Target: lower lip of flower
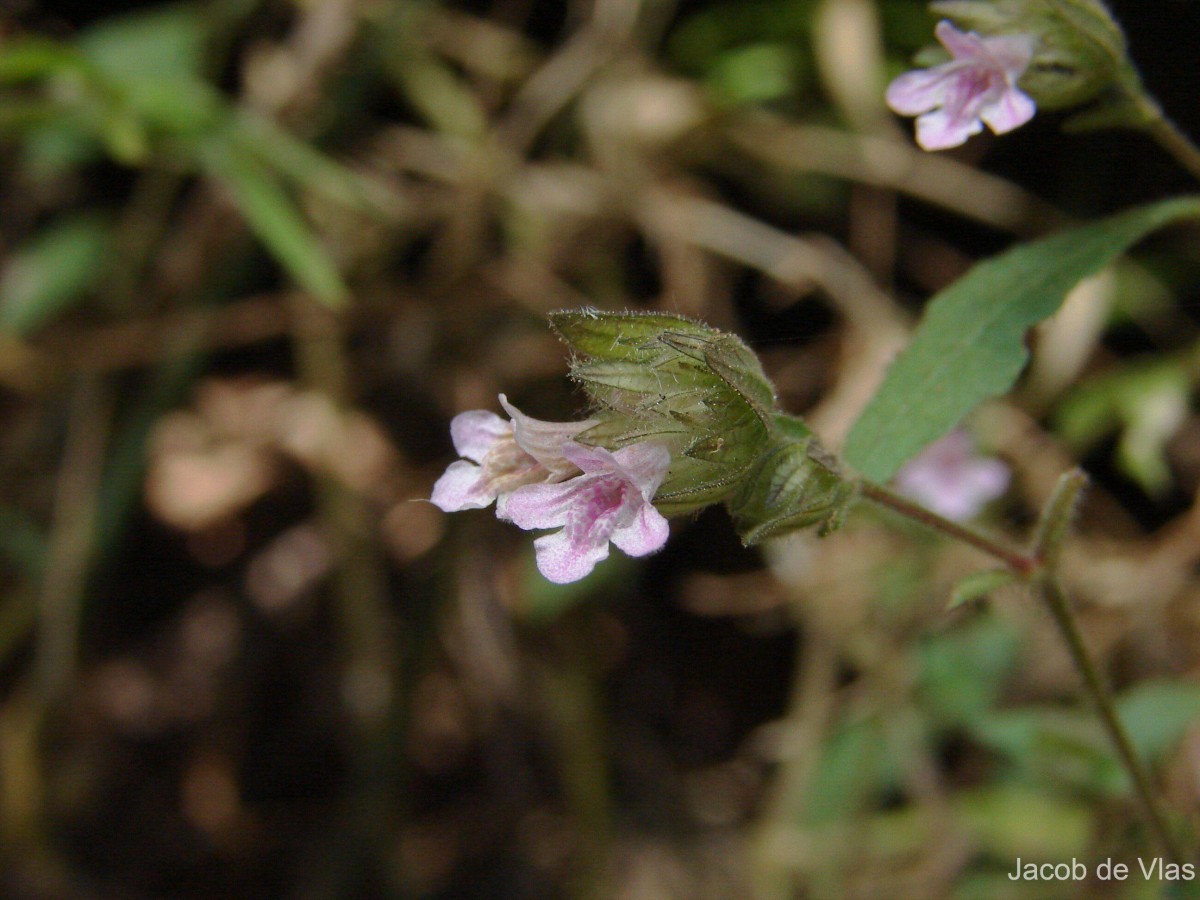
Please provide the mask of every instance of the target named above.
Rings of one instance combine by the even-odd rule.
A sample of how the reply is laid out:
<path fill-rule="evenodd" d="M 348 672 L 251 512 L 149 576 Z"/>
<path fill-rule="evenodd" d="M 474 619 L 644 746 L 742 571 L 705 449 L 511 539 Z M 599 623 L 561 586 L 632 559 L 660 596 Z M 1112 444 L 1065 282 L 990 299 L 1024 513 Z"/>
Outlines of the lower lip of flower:
<path fill-rule="evenodd" d="M 599 478 L 584 489 L 586 492 L 568 526 L 568 534 L 573 542 L 595 540 L 607 536 L 606 532 L 610 530 L 610 521 L 618 513 L 625 503 L 628 486 L 619 480 L 611 478 Z"/>

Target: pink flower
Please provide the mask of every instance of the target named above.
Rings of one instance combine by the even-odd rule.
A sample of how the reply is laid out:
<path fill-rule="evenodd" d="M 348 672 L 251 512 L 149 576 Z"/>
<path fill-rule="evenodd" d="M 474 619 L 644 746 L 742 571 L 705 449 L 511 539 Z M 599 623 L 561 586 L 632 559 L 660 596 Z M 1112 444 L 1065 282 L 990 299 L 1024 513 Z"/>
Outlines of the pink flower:
<path fill-rule="evenodd" d="M 486 507 L 497 499 L 497 514 L 504 518 L 506 496 L 519 487 L 536 483 L 561 481 L 579 472 L 578 467 L 563 455 L 563 445 L 585 429 L 595 424 L 595 420 L 561 423 L 541 421 L 523 414 L 501 394 L 499 401 L 513 421 L 507 421 L 490 411 L 476 410 L 460 413 L 451 421 L 451 435 L 456 451 L 466 459 L 452 463 L 435 484 L 430 501 L 447 512 Z"/>
<path fill-rule="evenodd" d="M 985 123 L 997 135 L 1013 130 L 1031 119 L 1037 110 L 1034 101 L 1017 87 L 1017 82 L 1031 62 L 1035 40 L 1029 35 L 1009 35 L 982 37 L 974 32 L 960 32 L 947 20 L 936 26 L 936 36 L 953 57 L 950 62 L 927 69 L 902 74 L 891 83 L 886 94 L 887 103 L 897 114 L 917 116 L 917 142 L 926 150 L 945 149 L 963 144 L 970 136 L 980 132 Z"/>
<path fill-rule="evenodd" d="M 986 503 L 1002 495 L 1008 487 L 1010 476 L 1008 467 L 998 459 L 977 456 L 970 437 L 963 430 L 956 430 L 928 447 L 916 458 L 907 464 L 897 475 L 896 484 L 898 490 L 948 519 L 960 521 L 974 517 Z"/>
<path fill-rule="evenodd" d="M 562 454 L 583 473 L 560 483 L 533 484 L 516 489 L 507 500 L 507 516 L 523 529 L 562 528 L 557 532 L 534 541 L 538 568 L 547 579 L 558 584 L 577 581 L 589 574 L 598 562 L 608 557 L 610 541 L 630 556 L 643 556 L 658 550 L 667 540 L 669 529 L 667 521 L 651 502 L 670 464 L 670 453 L 664 445 L 642 442 L 614 451 L 568 443 L 562 447 Z"/>

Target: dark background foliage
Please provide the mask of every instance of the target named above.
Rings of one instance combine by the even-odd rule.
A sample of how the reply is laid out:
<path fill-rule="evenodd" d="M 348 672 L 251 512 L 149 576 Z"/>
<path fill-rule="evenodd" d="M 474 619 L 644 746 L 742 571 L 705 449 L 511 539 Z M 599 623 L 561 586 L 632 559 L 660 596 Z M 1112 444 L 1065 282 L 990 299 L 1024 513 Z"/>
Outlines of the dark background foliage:
<path fill-rule="evenodd" d="M 927 298 L 982 257 L 1061 225 L 1195 188 L 1149 139 L 1128 133 L 1061 134 L 1053 114 L 1001 139 L 986 134 L 951 154 L 923 155 L 882 105 L 882 88 L 931 37 L 933 18 L 911 0 L 320 2 L 217 0 L 206 3 L 4 3 L 0 50 L 0 806 L 0 894 L 13 897 L 420 897 L 1049 896 L 1006 879 L 1015 861 L 1152 857 L 1123 775 L 1103 741 L 1044 616 L 1016 591 L 947 614 L 951 585 L 983 563 L 977 555 L 864 509 L 834 538 L 799 536 L 747 551 L 717 508 L 675 523 L 668 548 L 648 560 L 611 559 L 584 583 L 554 588 L 535 572 L 529 536 L 479 511 L 448 517 L 421 500 L 452 456 L 448 421 L 505 393 L 530 414 L 563 420 L 583 413 L 544 313 L 578 305 L 681 311 L 742 335 L 761 355 L 783 401 L 837 447 Z M 1013 468 L 1013 487 L 980 524 L 1021 541 L 1060 471 L 1081 461 L 1096 480 L 1063 565 L 1089 636 L 1183 832 L 1194 819 L 1197 777 L 1200 425 L 1196 412 L 1200 274 L 1193 229 L 1158 235 L 1071 300 L 1061 322 L 1038 331 L 1032 368 L 1015 391 L 971 420 L 980 447 Z M 1186 133 L 1199 135 L 1196 2 L 1114 2 L 1148 84 Z"/>

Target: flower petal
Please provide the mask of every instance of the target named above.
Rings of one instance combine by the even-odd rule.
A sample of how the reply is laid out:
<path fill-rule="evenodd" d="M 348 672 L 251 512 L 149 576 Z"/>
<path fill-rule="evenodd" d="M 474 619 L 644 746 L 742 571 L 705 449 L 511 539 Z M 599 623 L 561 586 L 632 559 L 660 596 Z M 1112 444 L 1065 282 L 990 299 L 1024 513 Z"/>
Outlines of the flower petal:
<path fill-rule="evenodd" d="M 482 410 L 472 410 L 456 415 L 451 423 L 451 435 L 454 446 L 459 455 L 476 462 L 482 462 L 488 450 L 498 441 L 512 434 L 512 425 L 493 412 Z"/>
<path fill-rule="evenodd" d="M 984 40 L 986 51 L 996 65 L 1003 69 L 1014 82 L 1028 68 L 1034 53 L 1036 42 L 1032 36 L 1025 34 L 993 36 Z"/>
<path fill-rule="evenodd" d="M 902 468 L 896 479 L 896 487 L 902 493 L 917 500 L 932 510 L 952 520 L 963 521 L 976 516 L 985 504 L 1002 495 L 1010 482 L 1010 470 L 1001 460 L 979 456 L 969 435 L 961 429 L 952 432 L 928 447 L 917 457 Z"/>
<path fill-rule="evenodd" d="M 560 584 L 578 581 L 591 573 L 597 563 L 609 556 L 608 540 L 583 544 L 572 542 L 565 530 L 536 539 L 534 543 L 538 569 L 549 581 Z"/>
<path fill-rule="evenodd" d="M 590 419 L 579 422 L 548 422 L 531 417 L 523 413 L 508 401 L 504 394 L 499 394 L 499 401 L 512 420 L 513 433 L 518 446 L 560 479 L 575 474 L 578 468 L 563 456 L 562 445 L 571 440 L 582 431 L 598 423 L 596 419 Z"/>
<path fill-rule="evenodd" d="M 956 72 L 950 68 L 954 64 L 947 65 L 904 73 L 893 80 L 887 89 L 885 97 L 888 106 L 895 112 L 901 115 L 912 116 L 923 114 L 941 105 L 952 85 Z"/>
<path fill-rule="evenodd" d="M 564 444 L 562 448 L 564 456 L 573 464 L 585 473 L 592 474 L 602 474 L 617 471 L 620 467 L 613 453 L 602 447 L 582 445 L 572 441 Z"/>
<path fill-rule="evenodd" d="M 664 545 L 669 535 L 669 525 L 665 517 L 650 503 L 644 503 L 631 524 L 615 529 L 611 536 L 611 542 L 628 555 L 637 557 L 647 555 L 656 551 Z"/>
<path fill-rule="evenodd" d="M 488 490 L 481 468 L 473 463 L 460 460 L 451 464 L 434 485 L 430 501 L 447 513 L 470 509 L 484 508 L 489 505 L 495 497 L 495 493 Z"/>
<path fill-rule="evenodd" d="M 553 528 L 565 525 L 574 504 L 582 491 L 586 491 L 591 480 L 586 476 L 578 476 L 565 482 L 525 485 L 508 494 L 505 503 L 504 516 L 523 529 Z"/>
<path fill-rule="evenodd" d="M 985 107 L 980 113 L 980 117 L 995 134 L 1002 134 L 1012 130 L 1028 122 L 1036 112 L 1036 104 L 1029 96 L 1016 88 L 1010 88 L 995 102 Z"/>
<path fill-rule="evenodd" d="M 648 502 L 652 499 L 667 472 L 671 462 L 671 455 L 666 446 L 652 442 L 640 442 L 620 449 L 612 455 L 619 469 L 640 491 L 644 500 Z"/>
<path fill-rule="evenodd" d="M 935 35 L 939 41 L 952 55 L 957 60 L 977 60 L 987 55 L 986 45 L 988 41 L 972 31 L 966 32 L 959 31 L 949 20 L 942 20 L 935 27 Z"/>
<path fill-rule="evenodd" d="M 968 472 L 963 475 L 964 490 L 968 490 L 984 504 L 1002 495 L 1007 489 L 1011 479 L 1011 474 L 1008 466 L 999 460 L 988 458 L 975 461 Z"/>
<path fill-rule="evenodd" d="M 920 117 L 917 121 L 917 142 L 924 150 L 935 150 L 946 149 L 962 145 L 969 137 L 982 131 L 982 123 L 977 119 L 954 119 L 943 110 L 936 110 Z"/>

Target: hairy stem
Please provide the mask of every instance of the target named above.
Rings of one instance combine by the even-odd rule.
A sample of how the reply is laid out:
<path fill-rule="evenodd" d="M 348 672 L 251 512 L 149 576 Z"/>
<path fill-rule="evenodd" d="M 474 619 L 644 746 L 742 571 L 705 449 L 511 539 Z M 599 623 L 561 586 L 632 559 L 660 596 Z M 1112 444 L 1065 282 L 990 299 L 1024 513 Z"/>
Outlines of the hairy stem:
<path fill-rule="evenodd" d="M 1126 730 L 1118 716 L 1109 691 L 1084 642 L 1066 596 L 1054 575 L 1054 570 L 1071 512 L 1086 479 L 1080 470 L 1075 470 L 1064 475 L 1042 519 L 1031 553 L 1023 553 L 932 512 L 880 486 L 868 483 L 862 485 L 863 496 L 910 519 L 984 551 L 1002 561 L 1036 588 L 1051 614 L 1087 692 L 1098 710 L 1102 723 L 1123 767 L 1133 783 L 1136 795 L 1155 840 L 1173 862 L 1180 863 L 1185 857 L 1168 828 L 1146 769 L 1136 755 Z"/>
<path fill-rule="evenodd" d="M 1042 598 L 1051 613 L 1070 654 L 1074 665 L 1082 677 L 1086 689 L 1097 709 L 1104 727 L 1125 769 L 1132 780 L 1137 798 L 1156 841 L 1171 860 L 1179 865 L 1185 858 L 1166 824 L 1165 818 L 1159 806 L 1149 775 L 1136 755 L 1126 730 L 1118 716 L 1109 690 L 1084 642 L 1065 594 L 1055 578 L 1050 577 L 1039 580 L 1038 587 Z"/>
<path fill-rule="evenodd" d="M 903 516 L 975 547 L 1002 561 L 1021 576 L 1028 576 L 1038 568 L 1039 561 L 1035 558 L 941 516 L 881 486 L 864 481 L 861 489 L 864 497 Z"/>

